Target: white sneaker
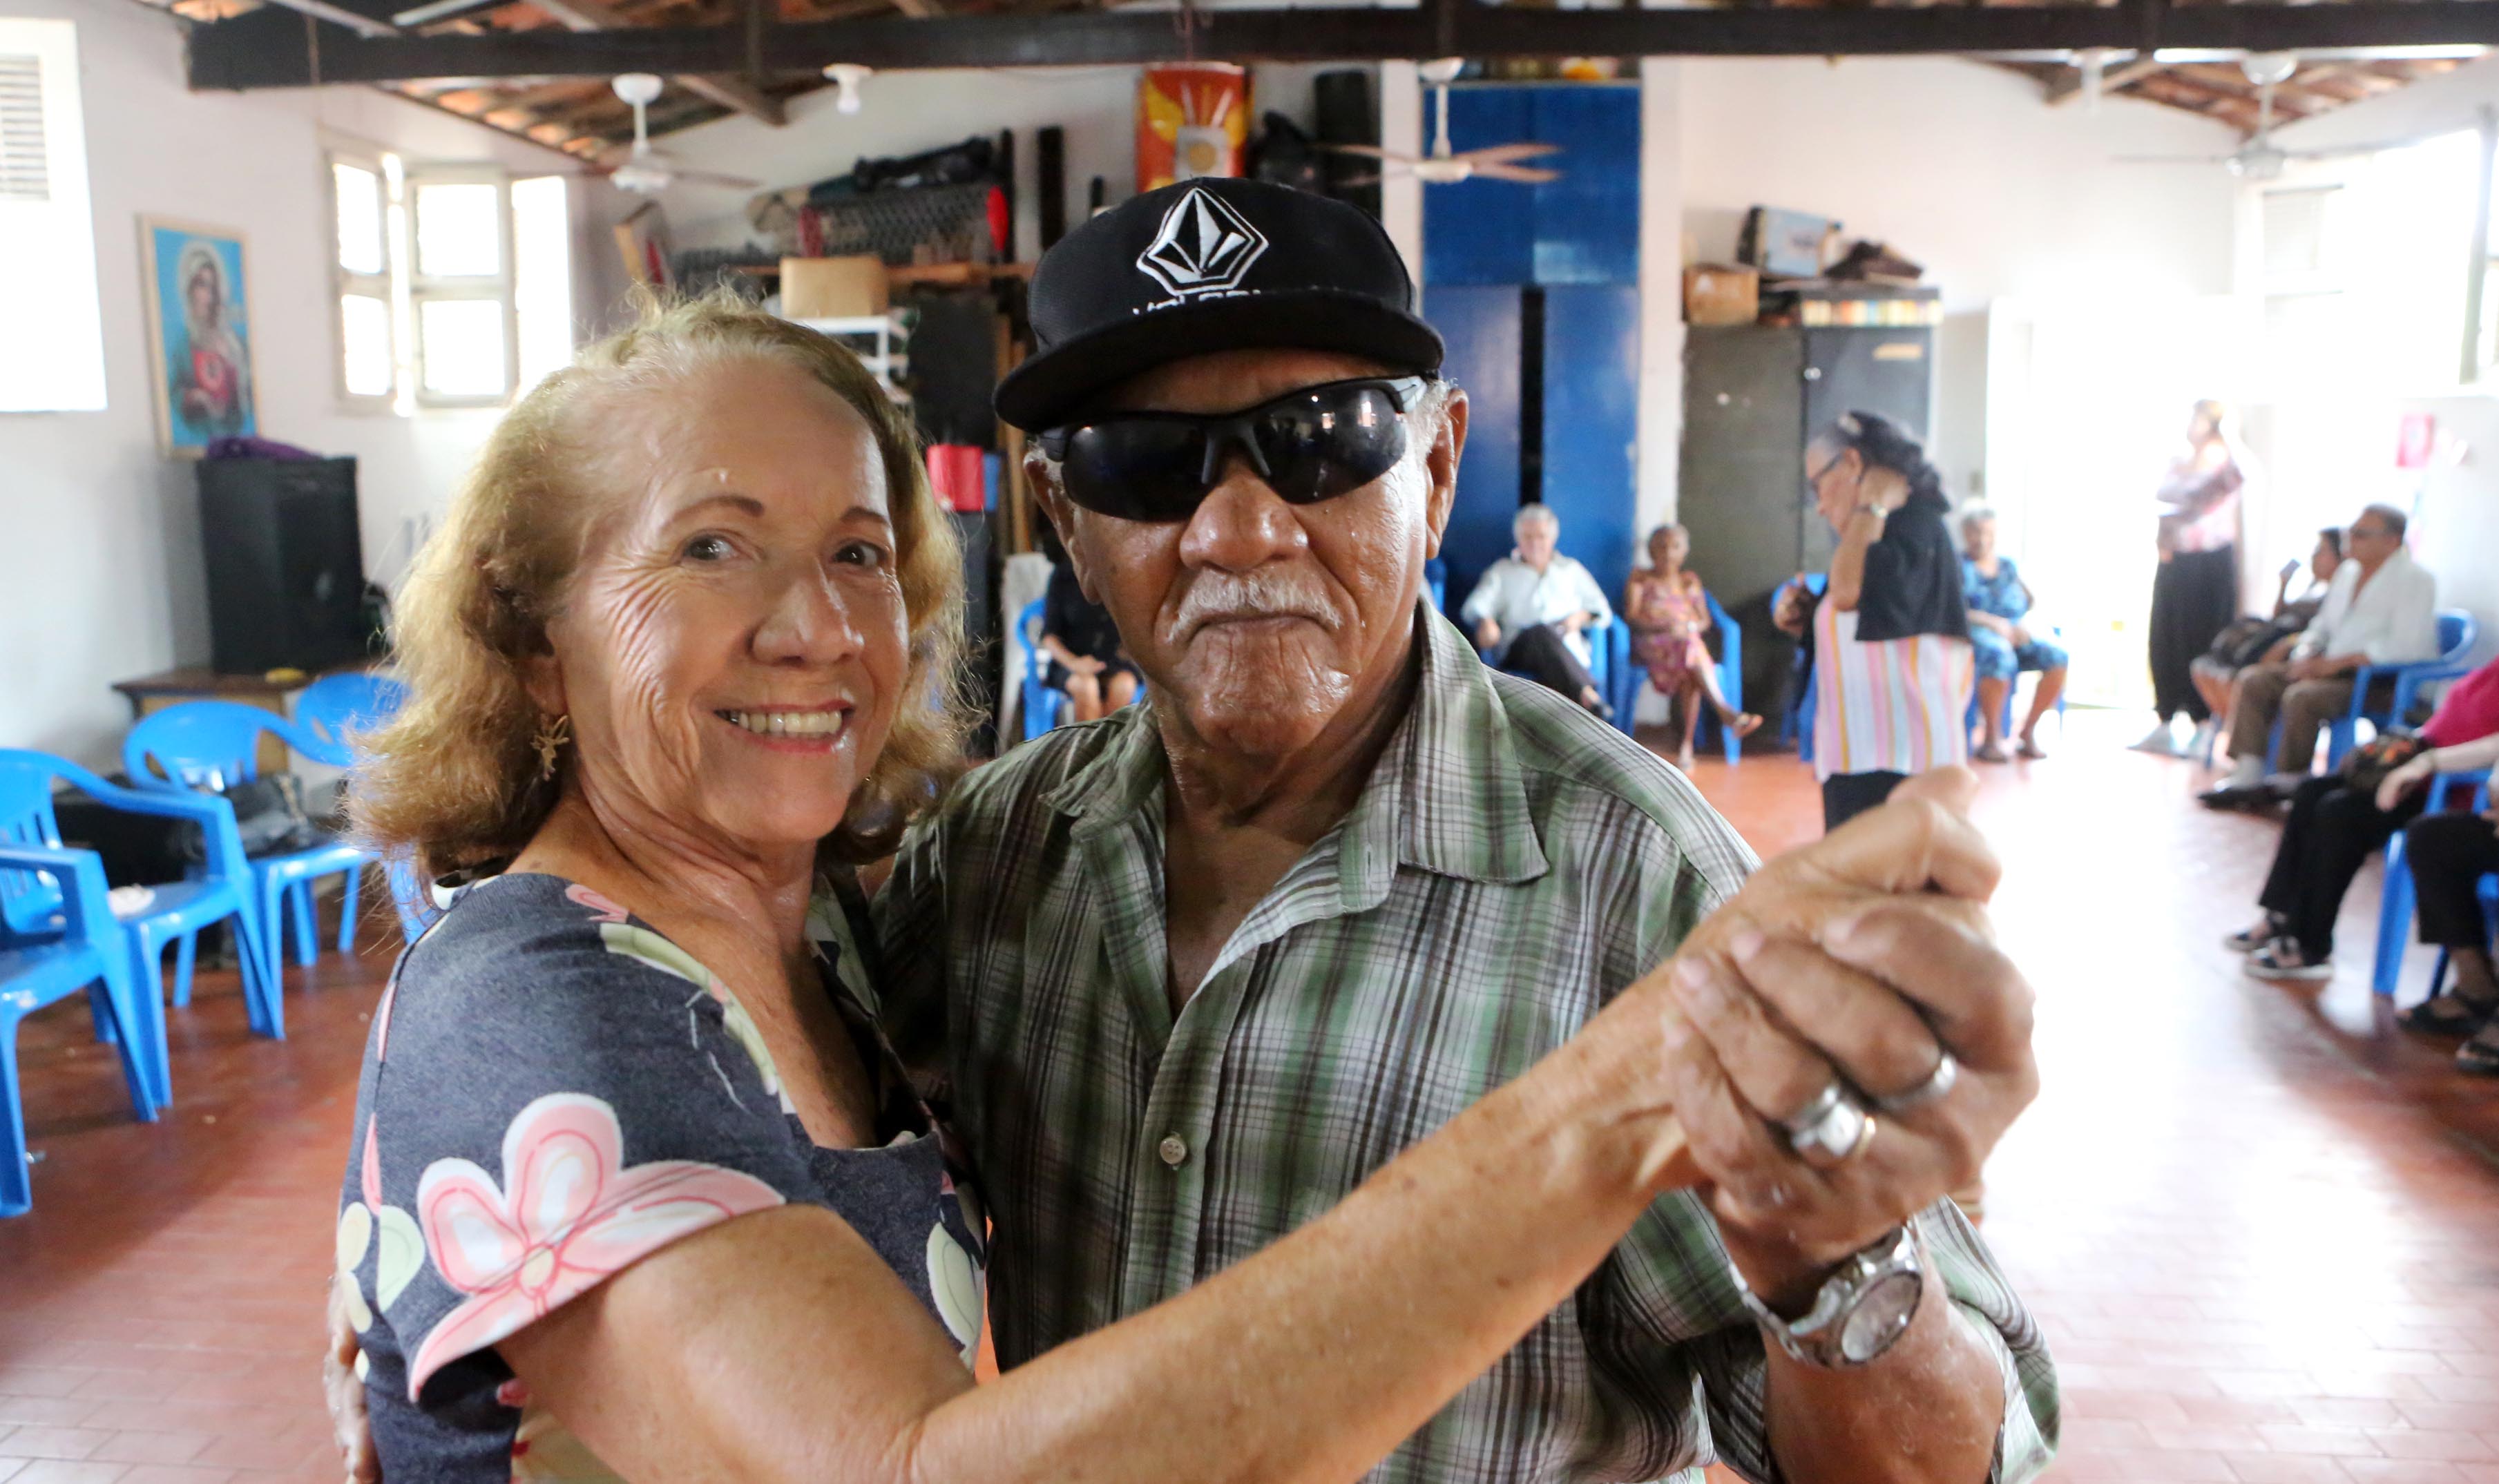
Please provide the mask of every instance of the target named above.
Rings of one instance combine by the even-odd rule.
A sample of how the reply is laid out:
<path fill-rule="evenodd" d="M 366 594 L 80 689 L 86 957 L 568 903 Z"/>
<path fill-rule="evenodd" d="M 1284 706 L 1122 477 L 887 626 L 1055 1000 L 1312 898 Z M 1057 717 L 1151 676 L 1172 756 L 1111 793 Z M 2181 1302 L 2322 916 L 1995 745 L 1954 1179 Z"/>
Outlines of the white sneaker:
<path fill-rule="evenodd" d="M 2166 722 L 2158 725 L 2140 740 L 2131 746 L 2131 750 L 2165 756 L 2178 756 L 2179 748 L 2173 731 Z"/>
<path fill-rule="evenodd" d="M 2186 748 L 2184 755 L 2200 760 L 2209 756 L 2216 740 L 2218 728 L 2215 723 L 2209 721 L 2197 726 Z"/>

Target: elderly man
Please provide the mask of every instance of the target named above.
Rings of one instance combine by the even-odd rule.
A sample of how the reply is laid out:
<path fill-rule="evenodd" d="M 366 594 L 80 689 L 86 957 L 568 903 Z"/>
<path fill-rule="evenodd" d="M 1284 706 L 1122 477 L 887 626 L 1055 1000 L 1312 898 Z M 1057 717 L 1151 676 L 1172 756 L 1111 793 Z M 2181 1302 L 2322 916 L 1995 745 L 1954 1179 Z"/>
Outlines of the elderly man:
<path fill-rule="evenodd" d="M 2276 770 L 2300 776 L 2310 772 L 2319 731 L 2352 704 L 2355 672 L 2364 666 L 2425 661 L 2437 657 L 2436 578 L 2413 560 L 2404 545 L 2408 519 L 2391 505 L 2372 504 L 2348 528 L 2345 559 L 2334 573 L 2321 608 L 2295 643 L 2286 663 L 2255 665 L 2242 674 L 2230 726 L 2231 772 L 2223 784 L 2200 796 L 2207 805 L 2225 808 L 2273 797 L 2263 787 L 2271 728 L 2278 717 L 2284 726 Z"/>
<path fill-rule="evenodd" d="M 1913 783 L 1897 805 L 1746 882 L 1750 853 L 1674 772 L 1560 697 L 1490 670 L 1418 596 L 1449 513 L 1468 416 L 1393 248 L 1368 216 L 1325 199 L 1257 182 L 1210 179 L 1146 194 L 1078 229 L 1044 260 L 1030 301 L 1040 350 L 999 391 L 1001 416 L 1038 435 L 1030 471 L 1086 590 L 1109 609 L 1147 681 L 1147 703 L 1039 740 L 975 772 L 909 841 L 879 899 L 889 1022 L 908 1056 L 933 1067 L 994 1215 L 993 1339 L 1008 1368 L 1179 1293 L 1321 1213 L 1394 1154 L 1529 1065 L 1651 967 L 1674 954 L 1669 1081 L 1710 1190 L 1660 1201 L 1578 1293 L 1371 1476 L 1380 1481 L 1648 1480 L 1691 1475 L 1715 1457 L 1753 1479 L 1961 1483 L 2035 1474 L 2056 1430 L 2055 1382 L 2036 1328 L 1944 1193 L 1968 1178 L 2035 1085 L 2023 981 L 1986 939 L 1979 907 L 1994 867 L 1954 811 L 1966 775 Z"/>
<path fill-rule="evenodd" d="M 1514 553 L 1488 567 L 1460 609 L 1487 661 L 1531 678 L 1610 721 L 1612 714 L 1589 672 L 1590 650 L 1585 631 L 1607 622 L 1612 612 L 1602 588 L 1581 563 L 1558 553 L 1559 520 L 1547 505 L 1528 504 L 1513 519 Z"/>

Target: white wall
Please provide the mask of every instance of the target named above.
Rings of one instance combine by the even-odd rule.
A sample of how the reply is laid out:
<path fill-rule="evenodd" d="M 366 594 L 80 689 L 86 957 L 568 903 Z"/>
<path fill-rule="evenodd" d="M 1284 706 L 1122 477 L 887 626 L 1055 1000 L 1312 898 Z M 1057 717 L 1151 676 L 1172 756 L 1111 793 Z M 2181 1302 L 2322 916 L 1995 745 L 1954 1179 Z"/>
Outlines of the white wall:
<path fill-rule="evenodd" d="M 192 465 L 161 458 L 156 450 L 143 303 L 138 216 L 165 215 L 243 230 L 261 435 L 359 459 L 364 553 L 373 574 L 388 579 L 405 561 L 404 519 L 436 509 L 494 421 L 491 411 L 398 417 L 341 413 L 333 390 L 328 213 L 321 137 L 324 129 L 429 160 L 499 160 L 521 174 L 565 168 L 561 157 L 436 112 L 361 88 L 243 95 L 186 91 L 178 23 L 146 8 L 68 0 L 14 0 L 12 14 L 77 21 L 108 369 L 108 408 L 102 412 L 0 416 L 0 746 L 35 746 L 92 762 L 114 761 L 128 712 L 109 684 L 209 657 L 202 548 Z"/>
<path fill-rule="evenodd" d="M 1730 262 L 1745 210 L 1760 204 L 1839 218 L 1848 236 L 1881 239 L 1922 265 L 1943 293 L 1948 321 L 1938 346 L 1937 460 L 1959 492 L 1985 467 L 1985 310 L 1994 300 L 2136 296 L 2145 301 L 2225 293 L 2230 286 L 2233 182 L 2219 167 L 2121 165 L 2118 154 L 2221 154 L 2235 141 L 2225 126 L 2133 99 L 2108 99 L 2093 115 L 2077 103 L 2049 108 L 2035 81 L 1999 68 L 1951 58 L 1694 60 L 1680 64 L 1682 221 L 1702 261 Z"/>

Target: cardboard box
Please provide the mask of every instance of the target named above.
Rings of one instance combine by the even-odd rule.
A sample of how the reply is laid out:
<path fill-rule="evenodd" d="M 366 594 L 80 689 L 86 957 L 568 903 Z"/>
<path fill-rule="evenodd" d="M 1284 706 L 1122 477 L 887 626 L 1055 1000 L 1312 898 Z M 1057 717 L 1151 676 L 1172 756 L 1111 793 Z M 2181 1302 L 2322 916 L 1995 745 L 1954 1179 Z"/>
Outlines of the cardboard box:
<path fill-rule="evenodd" d="M 890 303 L 885 264 L 874 254 L 820 258 L 783 258 L 781 274 L 782 311 L 789 318 L 804 320 L 877 316 L 886 313 Z"/>
<path fill-rule="evenodd" d="M 1716 266 L 1695 266 L 1684 271 L 1685 316 L 1688 324 L 1709 326 L 1747 325 L 1754 323 L 1759 313 L 1759 273 L 1750 269 Z"/>

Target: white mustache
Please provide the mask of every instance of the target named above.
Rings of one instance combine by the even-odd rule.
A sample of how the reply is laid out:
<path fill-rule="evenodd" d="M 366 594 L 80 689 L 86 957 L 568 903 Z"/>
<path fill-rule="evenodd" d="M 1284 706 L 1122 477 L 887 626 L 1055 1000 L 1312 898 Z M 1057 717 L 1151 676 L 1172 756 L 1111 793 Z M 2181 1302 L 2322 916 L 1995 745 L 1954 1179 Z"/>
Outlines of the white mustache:
<path fill-rule="evenodd" d="M 1322 593 L 1305 579 L 1281 573 L 1237 574 L 1209 571 L 1195 579 L 1183 598 L 1176 619 L 1176 629 L 1185 636 L 1210 622 L 1300 617 L 1333 629 L 1337 616 Z"/>

